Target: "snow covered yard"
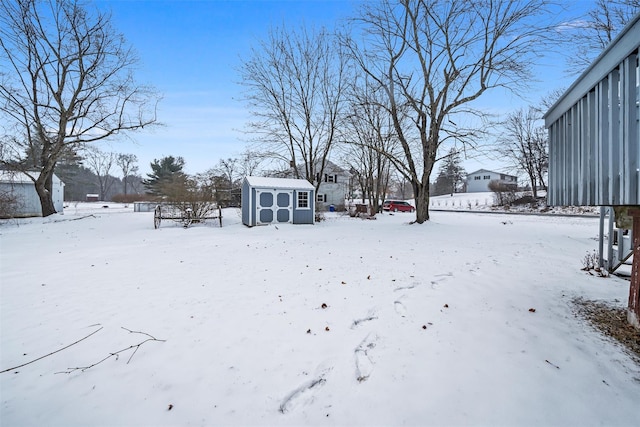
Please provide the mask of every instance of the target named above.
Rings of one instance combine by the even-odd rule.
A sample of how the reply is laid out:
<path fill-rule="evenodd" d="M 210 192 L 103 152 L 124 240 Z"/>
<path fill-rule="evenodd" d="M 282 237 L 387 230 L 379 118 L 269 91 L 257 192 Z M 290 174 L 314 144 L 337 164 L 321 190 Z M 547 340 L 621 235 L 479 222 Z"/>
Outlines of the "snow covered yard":
<path fill-rule="evenodd" d="M 434 212 L 428 225 L 409 225 L 413 214 L 378 215 L 375 222 L 328 213 L 326 221 L 313 225 L 286 225 L 245 228 L 236 209 L 225 210 L 224 228 L 202 224 L 186 229 L 166 221 L 159 230 L 153 230 L 153 213 L 135 213 L 118 205 L 100 210 L 77 204 L 54 218 L 5 223 L 0 227 L 1 371 L 25 363 L 100 331 L 70 347 L 31 364 L 0 374 L 0 425 L 9 425 L 558 425 L 639 425 L 640 368 L 626 353 L 575 315 L 572 300 L 578 296 L 626 305 L 629 284 L 620 278 L 599 278 L 580 271 L 583 256 L 597 247 L 598 219 Z M 85 371 L 72 369 L 91 365 L 109 358 Z M 131 347 L 116 357 L 109 354 Z"/>

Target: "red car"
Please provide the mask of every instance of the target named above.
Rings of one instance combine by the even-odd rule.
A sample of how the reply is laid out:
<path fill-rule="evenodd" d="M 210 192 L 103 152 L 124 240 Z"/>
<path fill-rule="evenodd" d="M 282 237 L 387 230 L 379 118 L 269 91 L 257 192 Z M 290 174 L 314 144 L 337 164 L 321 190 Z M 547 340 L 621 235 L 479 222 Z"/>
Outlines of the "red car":
<path fill-rule="evenodd" d="M 392 200 L 388 200 L 384 202 L 382 207 L 383 211 L 402 212 L 414 212 L 416 208 L 407 202 L 403 201 Z"/>

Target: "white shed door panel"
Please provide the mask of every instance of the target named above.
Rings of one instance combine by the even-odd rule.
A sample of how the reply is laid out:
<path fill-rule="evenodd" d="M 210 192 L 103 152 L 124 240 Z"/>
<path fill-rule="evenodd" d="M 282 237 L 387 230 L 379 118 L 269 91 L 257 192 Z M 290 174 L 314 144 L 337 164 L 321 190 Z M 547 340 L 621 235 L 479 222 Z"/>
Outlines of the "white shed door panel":
<path fill-rule="evenodd" d="M 256 208 L 257 220 L 257 225 L 268 224 L 273 222 L 280 223 L 292 223 L 293 217 L 293 190 L 256 190 L 257 204 Z"/>

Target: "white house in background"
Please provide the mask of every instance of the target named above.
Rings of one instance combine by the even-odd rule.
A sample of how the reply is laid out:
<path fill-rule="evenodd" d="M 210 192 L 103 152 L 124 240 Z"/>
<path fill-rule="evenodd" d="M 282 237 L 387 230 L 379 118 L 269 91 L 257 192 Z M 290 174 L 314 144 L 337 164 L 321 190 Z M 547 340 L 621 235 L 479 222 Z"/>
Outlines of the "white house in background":
<path fill-rule="evenodd" d="M 515 176 L 483 169 L 481 169 L 467 175 L 467 192 L 484 192 L 491 191 L 489 188 L 489 183 L 495 180 L 510 186 L 517 188 L 517 177 Z"/>
<path fill-rule="evenodd" d="M 319 210 L 326 210 L 330 205 L 342 207 L 345 203 L 345 199 L 347 196 L 351 174 L 344 169 L 329 161 L 326 162 L 323 176 L 319 177 L 320 183 L 318 191 L 316 195 L 316 202 Z"/>
<path fill-rule="evenodd" d="M 33 180 L 26 174 L 21 172 L 5 171 L 0 171 L 0 195 L 10 195 L 16 198 L 16 204 L 11 215 L 13 217 L 27 217 L 42 216 L 42 211 L 40 201 Z M 54 173 L 52 187 L 52 197 L 55 210 L 60 213 L 63 213 L 64 191 L 64 184 Z M 37 172 L 30 172 L 36 179 L 39 173 Z"/>
<path fill-rule="evenodd" d="M 317 172 L 313 185 L 319 182 L 318 190 L 315 196 L 316 206 L 316 210 L 328 210 L 331 205 L 339 209 L 343 207 L 348 193 L 350 180 L 352 175 L 349 172 L 330 161 L 327 161 L 322 176 Z M 285 178 L 294 178 L 294 173 L 291 168 L 278 176 Z M 316 169 L 320 169 L 319 164 Z"/>

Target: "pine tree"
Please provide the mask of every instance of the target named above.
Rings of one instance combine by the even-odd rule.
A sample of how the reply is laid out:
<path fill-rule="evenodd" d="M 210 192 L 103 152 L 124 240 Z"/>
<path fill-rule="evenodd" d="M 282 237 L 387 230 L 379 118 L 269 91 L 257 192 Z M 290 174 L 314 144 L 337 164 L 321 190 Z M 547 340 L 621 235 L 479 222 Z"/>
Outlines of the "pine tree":
<path fill-rule="evenodd" d="M 185 162 L 182 157 L 167 156 L 161 159 L 155 159 L 150 164 L 152 171 L 152 173 L 147 174 L 148 179 L 143 180 L 143 184 L 147 190 L 148 193 L 158 196 L 163 195 L 163 186 L 169 184 L 176 179 L 184 175 L 183 170 L 182 172 Z"/>

